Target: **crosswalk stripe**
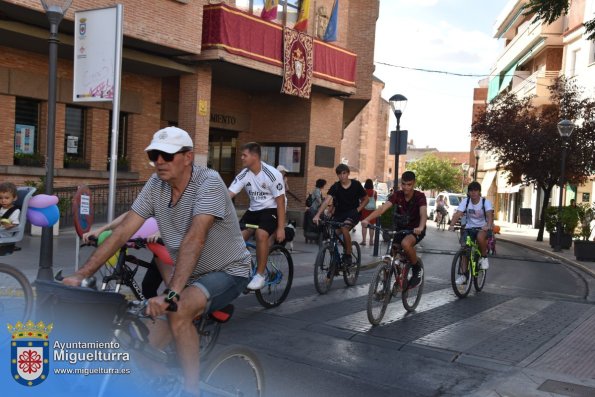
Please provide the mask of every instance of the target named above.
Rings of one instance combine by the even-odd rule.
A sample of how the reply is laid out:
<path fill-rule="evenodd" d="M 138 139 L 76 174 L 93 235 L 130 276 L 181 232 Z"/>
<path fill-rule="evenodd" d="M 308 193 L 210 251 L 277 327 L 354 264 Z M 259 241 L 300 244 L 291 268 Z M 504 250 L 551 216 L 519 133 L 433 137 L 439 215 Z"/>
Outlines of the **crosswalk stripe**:
<path fill-rule="evenodd" d="M 459 321 L 439 329 L 414 341 L 415 344 L 420 344 L 433 347 L 441 347 L 448 346 L 449 350 L 460 351 L 465 351 L 474 346 L 493 337 L 508 328 L 523 321 L 538 312 L 553 304 L 553 301 L 518 297 L 500 304 L 471 317 Z"/>
<path fill-rule="evenodd" d="M 402 319 L 406 316 L 412 316 L 422 312 L 430 310 L 457 300 L 451 288 L 446 288 L 423 294 L 420 302 L 414 313 L 408 313 L 404 308 L 399 297 L 393 297 L 388 306 L 381 325 L 389 324 Z M 345 329 L 361 332 L 367 332 L 373 327 L 369 322 L 367 316 L 367 310 L 363 310 L 356 313 L 334 319 L 327 322 L 325 324 Z"/>

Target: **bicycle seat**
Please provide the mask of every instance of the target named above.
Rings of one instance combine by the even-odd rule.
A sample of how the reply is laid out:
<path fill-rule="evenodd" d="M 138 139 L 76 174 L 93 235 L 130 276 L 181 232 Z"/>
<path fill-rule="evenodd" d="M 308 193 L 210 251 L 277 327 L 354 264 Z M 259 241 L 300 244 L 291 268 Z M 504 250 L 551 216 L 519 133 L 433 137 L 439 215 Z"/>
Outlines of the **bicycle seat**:
<path fill-rule="evenodd" d="M 219 323 L 224 323 L 228 322 L 231 318 L 233 314 L 234 310 L 234 307 L 231 303 L 223 308 L 218 310 L 216 310 L 210 313 L 210 317 L 214 320 Z"/>

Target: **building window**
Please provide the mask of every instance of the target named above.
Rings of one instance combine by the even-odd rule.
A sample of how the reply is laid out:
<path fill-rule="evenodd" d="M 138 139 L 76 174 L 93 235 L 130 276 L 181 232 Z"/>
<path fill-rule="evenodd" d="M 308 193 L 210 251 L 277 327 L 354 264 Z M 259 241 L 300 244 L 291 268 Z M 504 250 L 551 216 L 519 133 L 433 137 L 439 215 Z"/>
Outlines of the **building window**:
<path fill-rule="evenodd" d="M 32 166 L 43 166 L 43 157 L 39 151 L 38 143 L 39 141 L 39 113 L 40 101 L 31 99 L 16 97 L 15 115 L 14 154 L 14 161 L 15 165 Z"/>
<path fill-rule="evenodd" d="M 80 107 L 66 106 L 66 114 L 65 149 L 64 166 L 67 168 L 88 168 L 88 165 L 85 161 L 85 109 Z"/>
<path fill-rule="evenodd" d="M 293 176 L 304 176 L 305 154 L 305 144 L 293 144 L 263 143 L 261 147 L 261 159 L 269 165 L 274 166 L 282 165 L 290 171 L 287 172 Z"/>
<path fill-rule="evenodd" d="M 297 21 L 299 10 L 299 0 L 279 0 L 277 11 L 277 15 L 276 22 L 280 23 L 287 26 L 293 26 Z M 264 7 L 264 0 L 236 0 L 236 7 L 255 15 L 260 16 Z"/>
<path fill-rule="evenodd" d="M 128 119 L 129 115 L 121 111 L 120 115 L 118 131 L 118 148 L 117 152 L 118 162 L 118 170 L 123 171 L 129 171 L 129 160 L 127 155 L 128 151 Z M 109 170 L 110 166 L 109 163 L 111 156 L 111 151 L 112 135 L 111 131 L 112 123 L 112 112 L 110 111 L 108 134 L 108 138 L 107 159 L 108 157 L 107 169 Z"/>

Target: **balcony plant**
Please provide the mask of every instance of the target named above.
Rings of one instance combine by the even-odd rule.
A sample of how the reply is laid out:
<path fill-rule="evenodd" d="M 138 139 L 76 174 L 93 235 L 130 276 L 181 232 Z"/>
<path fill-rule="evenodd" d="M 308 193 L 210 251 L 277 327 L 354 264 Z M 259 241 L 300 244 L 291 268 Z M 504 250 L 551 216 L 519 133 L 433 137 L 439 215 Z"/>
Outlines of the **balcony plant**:
<path fill-rule="evenodd" d="M 65 156 L 64 161 L 64 166 L 65 168 L 74 169 L 88 169 L 89 165 L 84 159 L 80 157 L 70 156 Z"/>
<path fill-rule="evenodd" d="M 572 238 L 574 235 L 579 222 L 578 211 L 576 208 L 566 206 L 561 209 L 562 234 L 561 239 L 561 248 L 568 249 L 572 246 Z M 545 214 L 545 227 L 550 235 L 550 246 L 554 247 L 557 240 L 557 234 L 556 225 L 558 221 L 558 207 L 548 207 Z"/>
<path fill-rule="evenodd" d="M 595 261 L 595 241 L 589 241 L 595 227 L 595 204 L 582 203 L 577 208 L 577 210 L 579 221 L 578 233 L 575 234 L 576 240 L 574 240 L 574 253 L 577 260 L 591 261 Z"/>
<path fill-rule="evenodd" d="M 35 152 L 37 153 L 14 153 L 14 165 L 33 167 L 43 167 L 45 162 L 45 158 L 42 154 Z"/>

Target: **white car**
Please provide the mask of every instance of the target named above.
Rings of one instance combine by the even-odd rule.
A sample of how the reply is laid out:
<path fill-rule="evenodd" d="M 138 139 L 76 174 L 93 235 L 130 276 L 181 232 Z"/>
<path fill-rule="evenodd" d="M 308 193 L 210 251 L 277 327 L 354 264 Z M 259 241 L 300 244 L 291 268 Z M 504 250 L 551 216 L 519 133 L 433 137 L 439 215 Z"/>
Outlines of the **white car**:
<path fill-rule="evenodd" d="M 436 198 L 432 197 L 428 198 L 427 199 L 427 215 L 430 220 L 434 219 L 435 207 Z"/>

